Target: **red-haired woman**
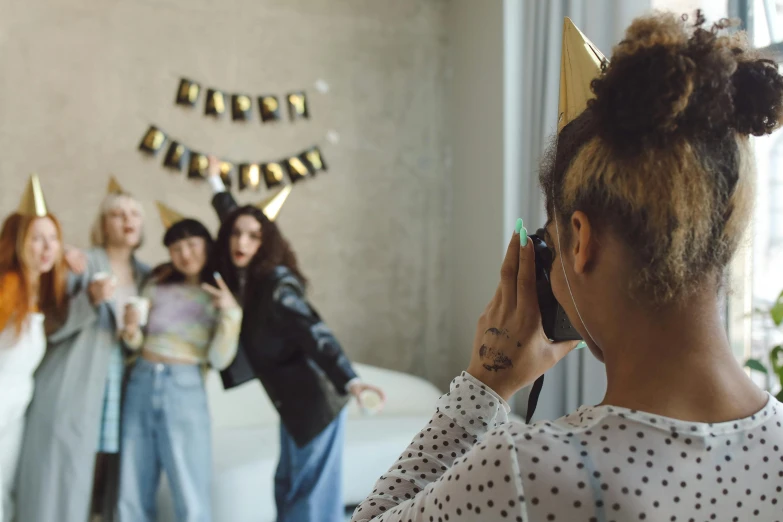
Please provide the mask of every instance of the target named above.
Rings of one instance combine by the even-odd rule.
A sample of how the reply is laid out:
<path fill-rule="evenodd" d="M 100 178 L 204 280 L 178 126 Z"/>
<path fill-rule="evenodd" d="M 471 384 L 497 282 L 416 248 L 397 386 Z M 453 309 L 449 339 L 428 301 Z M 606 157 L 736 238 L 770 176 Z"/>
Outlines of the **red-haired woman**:
<path fill-rule="evenodd" d="M 54 318 L 60 315 L 65 301 L 65 268 L 62 261 L 61 230 L 58 221 L 47 211 L 37 178 L 33 175 L 18 210 L 6 219 L 0 233 L 0 398 L 0 494 L 0 522 L 12 521 L 14 514 L 13 497 L 15 476 L 24 428 L 25 413 L 33 393 L 34 382 L 33 375 L 45 352 L 46 340 L 43 317 Z"/>

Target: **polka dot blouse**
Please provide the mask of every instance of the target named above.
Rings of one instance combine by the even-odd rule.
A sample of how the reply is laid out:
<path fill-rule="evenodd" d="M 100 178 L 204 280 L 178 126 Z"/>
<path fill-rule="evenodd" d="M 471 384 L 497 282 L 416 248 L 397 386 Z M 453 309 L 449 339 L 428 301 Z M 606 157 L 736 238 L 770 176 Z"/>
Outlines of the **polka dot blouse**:
<path fill-rule="evenodd" d="M 753 416 L 732 422 L 713 424 L 692 423 L 616 407 L 584 407 L 557 421 L 524 425 L 508 421 L 509 406 L 471 375 L 464 373 L 452 382 L 450 392 L 439 399 L 434 417 L 385 475 L 377 482 L 370 496 L 356 509 L 352 521 L 450 522 L 459 521 L 685 521 L 783 521 L 783 405 L 771 397 L 765 407 Z"/>

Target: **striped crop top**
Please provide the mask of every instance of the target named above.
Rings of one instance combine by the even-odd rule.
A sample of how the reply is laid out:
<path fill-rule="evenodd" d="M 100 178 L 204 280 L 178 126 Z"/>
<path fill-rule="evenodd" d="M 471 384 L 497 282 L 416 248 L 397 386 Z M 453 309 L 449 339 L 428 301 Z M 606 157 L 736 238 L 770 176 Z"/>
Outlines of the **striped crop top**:
<path fill-rule="evenodd" d="M 132 349 L 137 350 L 143 346 L 144 350 L 168 358 L 188 363 L 199 364 L 208 364 L 219 371 L 228 367 L 236 355 L 242 318 L 241 308 L 237 307 L 218 311 L 213 305 L 211 296 L 198 286 L 175 283 L 162 285 L 150 284 L 143 289 L 142 296 L 150 300 L 149 315 L 144 335 L 125 343 Z"/>

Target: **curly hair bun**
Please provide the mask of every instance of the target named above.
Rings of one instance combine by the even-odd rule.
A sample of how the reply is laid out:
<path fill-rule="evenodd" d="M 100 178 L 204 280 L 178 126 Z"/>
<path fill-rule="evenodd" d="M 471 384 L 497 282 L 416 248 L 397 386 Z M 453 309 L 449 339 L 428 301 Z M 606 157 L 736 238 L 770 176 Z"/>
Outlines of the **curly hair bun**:
<path fill-rule="evenodd" d="M 624 40 L 615 47 L 610 61 L 599 78 L 593 81 L 592 88 L 596 96 L 589 105 L 597 120 L 599 135 L 618 148 L 663 145 L 680 136 L 687 138 L 698 135 L 723 134 L 732 129 L 743 135 L 767 135 L 779 126 L 783 115 L 783 80 L 773 61 L 761 58 L 749 50 L 744 34 L 720 35 L 720 31 L 732 25 L 725 19 L 707 29 L 703 28 L 705 20 L 699 11 L 692 27 L 688 27 L 686 17 L 678 18 L 671 14 L 659 14 L 635 20 L 628 29 Z"/>
<path fill-rule="evenodd" d="M 736 72 L 732 75 L 732 83 L 734 90 L 733 100 L 735 119 L 733 126 L 738 133 L 759 136 L 770 133 L 776 129 L 780 124 L 783 111 L 783 101 L 780 96 L 783 89 L 783 79 L 778 71 L 777 64 L 771 60 L 765 59 L 738 61 Z"/>

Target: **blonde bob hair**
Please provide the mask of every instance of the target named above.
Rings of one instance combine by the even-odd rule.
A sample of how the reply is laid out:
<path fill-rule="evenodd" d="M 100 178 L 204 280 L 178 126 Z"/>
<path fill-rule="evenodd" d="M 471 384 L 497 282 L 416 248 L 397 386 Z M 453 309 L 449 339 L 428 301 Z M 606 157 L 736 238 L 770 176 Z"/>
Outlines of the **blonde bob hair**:
<path fill-rule="evenodd" d="M 99 207 L 99 212 L 92 226 L 90 236 L 90 241 L 92 246 L 102 248 L 106 246 L 107 239 L 105 231 L 104 220 L 107 214 L 126 203 L 128 203 L 137 210 L 144 219 L 144 212 L 141 203 L 129 193 L 121 192 L 123 193 L 110 193 L 105 196 Z M 139 242 L 134 249 L 138 249 L 143 243 L 144 236 L 142 232 Z"/>

